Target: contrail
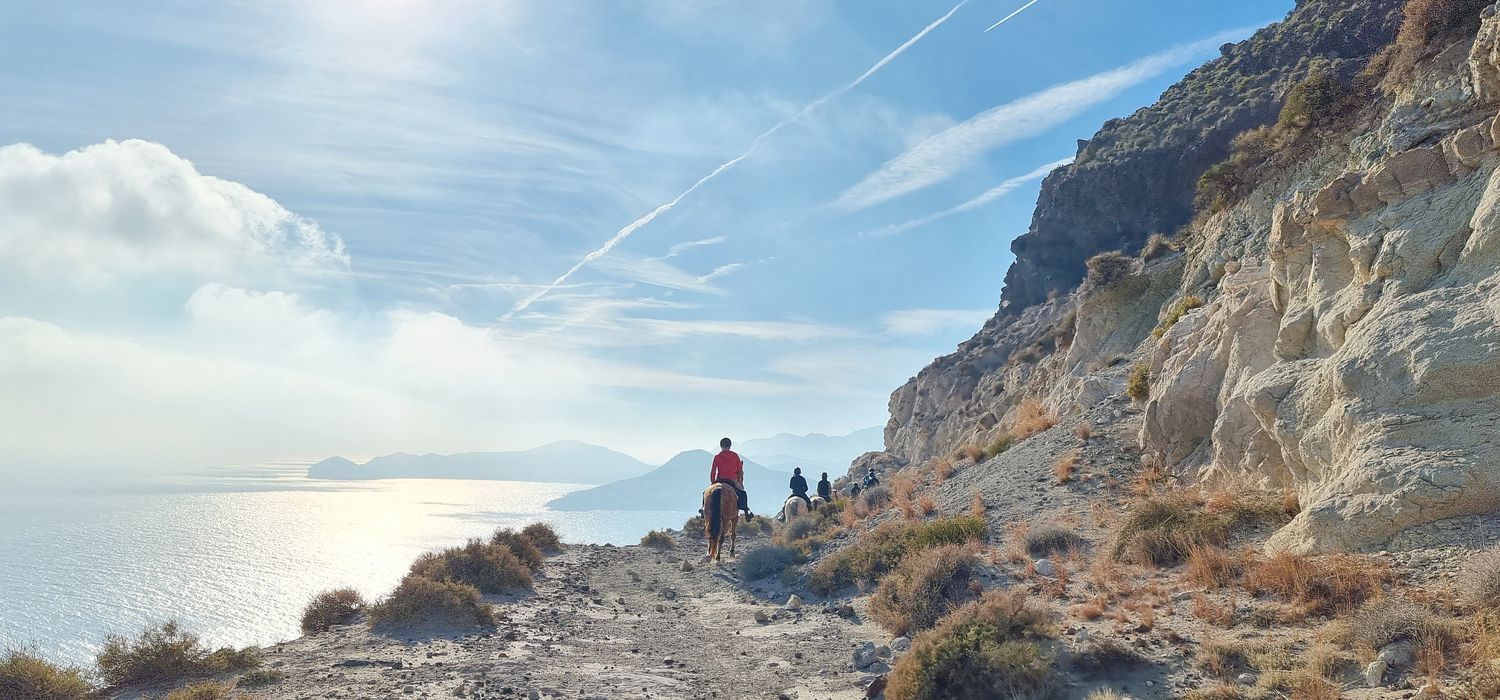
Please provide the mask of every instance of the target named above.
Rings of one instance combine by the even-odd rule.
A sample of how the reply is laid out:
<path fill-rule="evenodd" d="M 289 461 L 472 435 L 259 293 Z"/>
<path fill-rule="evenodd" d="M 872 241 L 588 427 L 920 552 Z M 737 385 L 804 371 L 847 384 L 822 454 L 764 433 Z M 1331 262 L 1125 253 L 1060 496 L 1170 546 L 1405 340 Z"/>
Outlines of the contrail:
<path fill-rule="evenodd" d="M 995 23 L 986 29 L 985 32 L 988 32 L 998 27 L 1013 18 L 1041 0 L 1031 0 L 1024 5 L 1010 14 Z"/>
<path fill-rule="evenodd" d="M 597 249 L 589 253 L 555 280 L 522 299 L 500 318 L 509 319 L 564 283 L 586 265 L 609 252 L 640 228 L 650 223 L 660 215 L 670 210 L 686 197 L 708 182 L 750 156 L 763 141 L 798 121 L 822 105 L 843 95 L 857 87 L 951 17 L 970 0 L 961 0 L 955 6 L 877 62 L 854 80 L 810 102 L 790 117 L 783 120 L 755 138 L 743 153 L 723 163 L 674 198 L 624 227 Z"/>

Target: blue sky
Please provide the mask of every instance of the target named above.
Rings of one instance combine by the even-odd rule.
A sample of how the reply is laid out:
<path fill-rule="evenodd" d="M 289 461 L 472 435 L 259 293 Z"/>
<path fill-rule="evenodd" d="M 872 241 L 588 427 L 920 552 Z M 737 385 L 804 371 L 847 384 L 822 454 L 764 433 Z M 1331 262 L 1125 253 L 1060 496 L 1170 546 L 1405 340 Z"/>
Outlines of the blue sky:
<path fill-rule="evenodd" d="M 884 422 L 888 392 L 972 333 L 995 308 L 1013 237 L 1026 229 L 1040 177 L 1108 118 L 1130 114 L 1227 42 L 1285 14 L 1292 0 L 1242 2 L 1041 0 L 988 33 L 1020 0 L 878 3 L 804 0 L 607 2 L 350 0 L 314 2 L 7 3 L 0 11 L 0 211 L 0 348 L 0 422 L 20 428 L 0 435 L 2 461 L 34 472 L 86 465 L 154 466 L 522 447 L 571 436 L 659 459 L 726 435 L 847 431 Z"/>

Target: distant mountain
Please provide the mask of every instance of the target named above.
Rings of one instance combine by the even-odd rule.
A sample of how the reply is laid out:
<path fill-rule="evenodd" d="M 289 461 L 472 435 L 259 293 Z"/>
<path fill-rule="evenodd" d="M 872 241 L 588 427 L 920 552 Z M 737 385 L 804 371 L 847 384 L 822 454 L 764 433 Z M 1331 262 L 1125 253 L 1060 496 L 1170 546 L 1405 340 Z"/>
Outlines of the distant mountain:
<path fill-rule="evenodd" d="M 841 436 L 833 436 L 817 433 L 798 435 L 784 433 L 768 438 L 746 440 L 734 446 L 737 451 L 765 465 L 784 466 L 788 472 L 792 466 L 802 466 L 805 472 L 827 471 L 841 473 L 845 471 L 852 460 L 865 452 L 882 450 L 884 446 L 883 427 L 872 427 Z"/>
<path fill-rule="evenodd" d="M 314 464 L 308 471 L 308 478 L 339 480 L 363 479 L 420 478 L 479 479 L 601 484 L 639 475 L 651 469 L 649 465 L 627 455 L 602 447 L 577 441 L 565 440 L 526 450 L 505 452 L 478 452 L 447 455 L 432 454 L 418 455 L 399 453 L 377 457 L 362 465 L 341 457 L 333 457 Z"/>
<path fill-rule="evenodd" d="M 713 455 L 705 450 L 691 450 L 679 454 L 658 468 L 643 475 L 567 494 L 546 504 L 552 509 L 567 511 L 596 510 L 659 510 L 696 511 L 701 503 L 701 492 L 709 486 L 708 478 Z M 778 508 L 789 494 L 788 484 L 790 472 L 774 471 L 746 458 L 745 463 L 745 482 L 752 510 L 758 513 L 768 513 Z"/>

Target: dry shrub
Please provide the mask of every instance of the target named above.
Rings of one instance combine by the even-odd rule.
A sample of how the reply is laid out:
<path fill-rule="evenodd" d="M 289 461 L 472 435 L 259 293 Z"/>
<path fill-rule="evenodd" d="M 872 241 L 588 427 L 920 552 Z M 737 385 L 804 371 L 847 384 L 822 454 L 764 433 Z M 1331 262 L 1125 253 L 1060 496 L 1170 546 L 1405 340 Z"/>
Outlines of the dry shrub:
<path fill-rule="evenodd" d="M 923 493 L 918 500 L 918 509 L 922 515 L 929 515 L 937 510 L 937 505 L 932 495 L 928 493 Z"/>
<path fill-rule="evenodd" d="M 413 563 L 409 572 L 411 576 L 424 577 L 436 582 L 452 582 L 470 585 L 482 593 L 495 594 L 532 587 L 532 580 L 529 568 L 507 546 L 488 544 L 478 539 L 472 539 L 466 545 L 420 555 Z"/>
<path fill-rule="evenodd" d="M 1207 639 L 1199 647 L 1195 661 L 1197 665 L 1207 673 L 1218 678 L 1232 678 L 1239 674 L 1252 668 L 1251 656 L 1255 648 L 1242 642 Z"/>
<path fill-rule="evenodd" d="M 768 545 L 751 550 L 741 557 L 738 566 L 740 574 L 745 580 L 752 581 L 780 575 L 797 561 L 797 553 L 794 549 L 772 545 Z"/>
<path fill-rule="evenodd" d="M 1218 684 L 1203 688 L 1195 689 L 1183 696 L 1183 700 L 1250 700 L 1246 690 L 1240 686 L 1223 684 Z"/>
<path fill-rule="evenodd" d="M 1200 592 L 1193 595 L 1192 612 L 1193 617 L 1212 625 L 1227 628 L 1233 626 L 1236 606 L 1232 598 L 1226 604 L 1222 605 L 1215 603 L 1206 595 Z"/>
<path fill-rule="evenodd" d="M 1281 552 L 1256 564 L 1245 572 L 1243 579 L 1246 588 L 1253 593 L 1271 593 L 1298 604 L 1309 614 L 1343 614 L 1354 610 L 1366 601 L 1381 596 L 1385 585 L 1394 579 L 1388 566 L 1378 560 L 1355 555 L 1336 554 L 1318 559 L 1286 552 Z"/>
<path fill-rule="evenodd" d="M 1160 325 L 1153 332 L 1153 337 L 1160 338 L 1188 312 L 1204 305 L 1203 299 L 1195 295 L 1186 295 L 1171 307 L 1163 318 Z"/>
<path fill-rule="evenodd" d="M 1146 401 L 1150 395 L 1150 372 L 1149 367 L 1143 364 L 1135 364 L 1130 370 L 1127 376 L 1125 392 L 1127 396 L 1137 401 Z"/>
<path fill-rule="evenodd" d="M 301 630 L 305 633 L 312 634 L 326 631 L 335 625 L 346 625 L 354 622 L 366 606 L 366 602 L 358 592 L 351 588 L 345 587 L 321 592 L 314 596 L 305 609 L 301 621 Z"/>
<path fill-rule="evenodd" d="M 703 539 L 703 534 L 705 530 L 705 523 L 704 518 L 700 515 L 696 515 L 689 518 L 682 527 L 681 532 L 684 538 Z"/>
<path fill-rule="evenodd" d="M 225 647 L 211 652 L 201 645 L 197 635 L 181 628 L 174 620 L 148 627 L 134 640 L 118 635 L 109 635 L 94 661 L 101 679 L 109 687 L 143 684 L 157 684 L 173 682 L 186 678 L 207 676 L 231 670 L 237 671 L 254 668 L 260 664 L 259 654 L 251 648 L 240 652 Z"/>
<path fill-rule="evenodd" d="M 839 523 L 841 527 L 847 530 L 852 530 L 859 524 L 862 518 L 861 512 L 863 509 L 861 503 L 855 503 L 842 510 L 839 514 Z"/>
<path fill-rule="evenodd" d="M 1243 572 L 1250 556 L 1233 554 L 1224 548 L 1210 545 L 1192 545 L 1188 550 L 1186 576 L 1190 582 L 1206 589 L 1216 589 L 1228 586 L 1235 582 Z"/>
<path fill-rule="evenodd" d="M 1425 608 L 1401 599 L 1380 599 L 1363 606 L 1349 618 L 1348 632 L 1352 640 L 1357 646 L 1371 650 L 1377 650 L 1396 641 L 1406 640 L 1416 645 L 1425 640 L 1433 644 L 1440 644 L 1445 652 L 1454 637 L 1451 629 L 1437 616 Z"/>
<path fill-rule="evenodd" d="M 1146 459 L 1139 470 L 1132 475 L 1129 487 L 1131 493 L 1139 497 L 1148 497 L 1164 489 L 1172 477 L 1155 459 Z"/>
<path fill-rule="evenodd" d="M 428 621 L 442 623 L 462 622 L 488 626 L 495 623 L 493 612 L 482 600 L 480 591 L 472 584 L 450 580 L 438 581 L 421 575 L 408 574 L 391 594 L 369 608 L 372 624 L 406 625 Z"/>
<path fill-rule="evenodd" d="M 956 469 L 954 460 L 948 457 L 940 457 L 933 460 L 932 467 L 935 485 L 940 485 L 953 475 Z"/>
<path fill-rule="evenodd" d="M 1455 644 L 1454 638 L 1443 628 L 1438 625 L 1429 625 L 1418 632 L 1415 648 L 1415 669 L 1417 673 L 1432 679 L 1438 679 L 1446 673 L 1448 665 L 1448 654 Z"/>
<path fill-rule="evenodd" d="M 944 545 L 982 542 L 985 536 L 986 524 L 983 519 L 970 516 L 958 516 L 923 522 L 911 521 L 890 521 L 864 533 L 857 542 L 823 558 L 813 569 L 809 582 L 814 590 L 827 594 L 853 584 L 870 585 L 912 553 Z"/>
<path fill-rule="evenodd" d="M 983 455 L 985 459 L 990 459 L 1006 451 L 1014 444 L 1015 440 L 1014 436 L 1009 433 L 1003 433 L 998 436 L 985 447 L 983 451 Z"/>
<path fill-rule="evenodd" d="M 1058 484 L 1065 484 L 1073 481 L 1073 473 L 1081 455 L 1081 451 L 1075 448 L 1060 455 L 1054 464 L 1054 476 Z"/>
<path fill-rule="evenodd" d="M 1458 590 L 1462 599 L 1467 603 L 1481 609 L 1500 609 L 1500 547 L 1495 547 L 1470 557 L 1464 566 L 1458 581 Z"/>
<path fill-rule="evenodd" d="M 1300 502 L 1297 493 L 1290 489 L 1285 489 L 1282 493 L 1280 506 L 1283 514 L 1290 518 L 1297 515 L 1301 510 Z"/>
<path fill-rule="evenodd" d="M 904 518 L 915 518 L 918 514 L 914 497 L 916 486 L 912 480 L 903 476 L 893 480 L 891 486 L 891 502 Z"/>
<path fill-rule="evenodd" d="M 1046 609 L 1030 604 L 1020 593 L 992 591 L 979 600 L 963 606 L 945 618 L 934 628 L 918 635 L 909 651 L 900 657 L 890 675 L 885 695 L 891 700 L 1026 700 L 1049 697 L 1059 687 L 1050 653 L 1036 641 L 1055 636 Z"/>
<path fill-rule="evenodd" d="M 1065 527 L 1052 523 L 1043 523 L 1038 525 L 1028 527 L 1019 535 L 1028 555 L 1039 558 L 1068 552 L 1075 549 L 1081 549 L 1087 546 L 1087 540 L 1077 533 Z"/>
<path fill-rule="evenodd" d="M 492 536 L 490 542 L 492 546 L 507 548 L 522 563 L 532 572 L 539 571 L 544 563 L 545 558 L 540 548 L 528 537 L 510 528 L 503 528 L 496 531 Z"/>
<path fill-rule="evenodd" d="M 1051 428 L 1058 422 L 1056 416 L 1045 408 L 1041 402 L 1032 398 L 1022 400 L 1016 409 L 1012 426 L 1009 432 L 1016 441 L 1024 440 L 1036 434 Z"/>
<path fill-rule="evenodd" d="M 33 651 L 12 649 L 0 657 L 0 698 L 15 698 L 29 700 L 86 700 L 92 696 L 93 690 L 81 670 L 49 663 Z"/>
<path fill-rule="evenodd" d="M 984 518 L 987 510 L 985 503 L 980 493 L 975 492 L 972 499 L 969 514 L 974 517 L 980 518 Z"/>
<path fill-rule="evenodd" d="M 521 534 L 531 541 L 533 545 L 543 552 L 548 554 L 560 552 L 563 547 L 562 539 L 553 528 L 545 523 L 538 522 L 528 525 L 522 530 Z"/>
<path fill-rule="evenodd" d="M 1093 433 L 1092 425 L 1089 422 L 1085 421 L 1075 425 L 1074 431 L 1079 440 L 1086 441 L 1092 437 Z"/>
<path fill-rule="evenodd" d="M 207 681 L 190 685 L 174 691 L 165 696 L 165 700 L 251 700 L 250 696 L 242 694 L 236 696 L 231 685 L 214 681 Z"/>
<path fill-rule="evenodd" d="M 1290 679 L 1289 688 L 1291 700 L 1339 700 L 1342 696 L 1339 687 L 1322 678 L 1309 675 L 1297 675 Z"/>
<path fill-rule="evenodd" d="M 236 687 L 258 687 L 281 682 L 287 677 L 284 671 L 263 668 L 250 671 L 240 676 L 236 683 Z"/>
<path fill-rule="evenodd" d="M 1123 279 L 1131 274 L 1135 261 L 1120 250 L 1098 253 L 1086 261 L 1086 281 L 1095 287 L 1101 288 L 1109 286 Z"/>
<path fill-rule="evenodd" d="M 1229 523 L 1224 517 L 1202 512 L 1190 498 L 1181 494 L 1167 494 L 1138 500 L 1125 516 L 1115 534 L 1112 554 L 1115 558 L 1158 567 L 1172 566 L 1183 561 L 1194 547 L 1222 546 L 1227 542 Z"/>
<path fill-rule="evenodd" d="M 958 454 L 961 459 L 967 459 L 972 462 L 977 463 L 983 460 L 985 456 L 985 450 L 984 446 L 978 443 L 970 443 L 958 448 Z"/>
<path fill-rule="evenodd" d="M 877 484 L 861 491 L 857 503 L 865 510 L 866 514 L 872 514 L 880 512 L 892 499 L 892 488 L 883 484 Z"/>
<path fill-rule="evenodd" d="M 1149 660 L 1133 647 L 1117 638 L 1109 637 L 1091 637 L 1078 645 L 1074 658 L 1075 666 L 1086 673 L 1095 674 L 1118 674 L 1124 669 L 1146 664 Z"/>
<path fill-rule="evenodd" d="M 896 569 L 882 577 L 870 605 L 870 611 L 876 621 L 896 635 L 907 635 L 932 627 L 937 621 L 974 595 L 977 587 L 974 575 L 977 561 L 969 546 L 962 545 L 947 545 L 909 555 Z"/>
<path fill-rule="evenodd" d="M 662 530 L 652 530 L 642 537 L 640 541 L 640 545 L 655 549 L 669 549 L 675 547 L 676 541 L 670 534 Z"/>
<path fill-rule="evenodd" d="M 1072 606 L 1069 609 L 1069 614 L 1087 620 L 1093 620 L 1101 617 L 1104 613 L 1103 607 L 1093 601 Z"/>
<path fill-rule="evenodd" d="M 1180 246 L 1170 238 L 1160 233 L 1153 233 L 1148 238 L 1141 251 L 1140 257 L 1143 261 L 1148 262 L 1162 256 L 1180 250 Z"/>
<path fill-rule="evenodd" d="M 1479 12 L 1492 3 L 1485 0 L 1409 0 L 1404 7 L 1404 19 L 1393 44 L 1395 53 L 1391 59 L 1390 72 L 1398 78 L 1408 76 L 1417 62 L 1430 51 L 1437 40 L 1459 28 L 1476 27 Z"/>

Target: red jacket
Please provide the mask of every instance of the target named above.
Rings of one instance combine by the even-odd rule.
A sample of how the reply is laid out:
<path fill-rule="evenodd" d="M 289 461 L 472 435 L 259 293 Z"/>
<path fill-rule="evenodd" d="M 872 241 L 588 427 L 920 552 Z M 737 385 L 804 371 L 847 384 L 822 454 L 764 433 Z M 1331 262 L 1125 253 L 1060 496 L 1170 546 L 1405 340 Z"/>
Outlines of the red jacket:
<path fill-rule="evenodd" d="M 743 462 L 737 454 L 731 450 L 725 449 L 718 453 L 713 460 L 711 470 L 711 482 L 726 480 L 742 483 L 743 475 Z"/>

